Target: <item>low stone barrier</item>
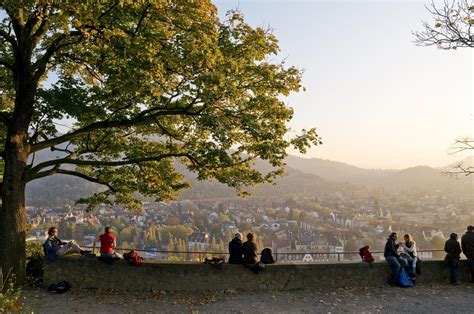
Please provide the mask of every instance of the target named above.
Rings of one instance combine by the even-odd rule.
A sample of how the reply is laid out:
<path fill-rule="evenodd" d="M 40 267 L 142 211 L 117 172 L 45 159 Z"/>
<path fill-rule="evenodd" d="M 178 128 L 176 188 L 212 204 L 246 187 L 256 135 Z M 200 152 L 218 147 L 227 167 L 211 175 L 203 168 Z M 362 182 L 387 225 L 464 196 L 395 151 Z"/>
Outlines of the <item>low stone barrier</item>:
<path fill-rule="evenodd" d="M 257 290 L 283 290 L 328 288 L 381 286 L 387 283 L 389 275 L 389 265 L 384 262 L 373 263 L 371 267 L 365 263 L 309 264 L 279 264 L 267 265 L 265 270 L 257 274 L 240 265 L 234 265 L 224 264 L 221 270 L 210 265 L 198 263 L 154 263 L 146 262 L 139 266 L 133 266 L 122 260 L 110 265 L 105 264 L 93 258 L 75 257 L 61 257 L 56 262 L 45 262 L 44 281 L 44 286 L 64 280 L 71 283 L 73 287 L 80 288 L 135 290 L 157 290 L 180 291 L 213 290 L 239 289 L 248 291 Z M 422 261 L 422 274 L 417 277 L 417 284 L 438 283 L 449 283 L 449 270 L 443 268 L 443 261 Z M 466 260 L 461 262 L 459 281 L 469 281 L 470 277 Z"/>

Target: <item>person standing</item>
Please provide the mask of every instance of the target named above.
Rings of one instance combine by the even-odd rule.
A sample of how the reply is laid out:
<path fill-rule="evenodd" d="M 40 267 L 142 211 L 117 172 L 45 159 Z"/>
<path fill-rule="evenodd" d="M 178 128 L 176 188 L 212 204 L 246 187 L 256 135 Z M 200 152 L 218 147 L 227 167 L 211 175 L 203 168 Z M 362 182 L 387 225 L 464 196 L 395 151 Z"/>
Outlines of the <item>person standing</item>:
<path fill-rule="evenodd" d="M 243 247 L 242 240 L 242 236 L 240 233 L 236 233 L 233 238 L 229 243 L 229 258 L 228 263 L 231 264 L 242 264 L 243 262 L 243 256 L 242 258 L 243 253 L 242 249 Z"/>
<path fill-rule="evenodd" d="M 255 238 L 254 234 L 248 232 L 247 237 L 247 241 L 243 243 L 242 249 L 243 255 L 243 263 L 246 265 L 252 265 L 257 263 L 257 247 L 255 242 Z"/>
<path fill-rule="evenodd" d="M 397 278 L 398 274 L 402 267 L 406 266 L 406 261 L 403 259 L 401 259 L 397 251 L 400 245 L 396 243 L 398 237 L 397 233 L 393 232 L 388 238 L 384 250 L 384 256 L 385 260 L 389 263 L 391 270 L 391 279 L 390 284 L 395 285 L 397 284 Z"/>
<path fill-rule="evenodd" d="M 446 241 L 445 245 L 444 250 L 447 254 L 445 258 L 445 263 L 450 269 L 450 283 L 457 286 L 457 281 L 459 270 L 460 264 L 459 260 L 460 260 L 461 249 L 460 245 L 458 241 L 458 235 L 455 233 L 451 233 L 450 238 Z"/>
<path fill-rule="evenodd" d="M 416 243 L 413 239 L 413 237 L 409 234 L 405 234 L 404 237 L 404 242 L 399 243 L 403 249 L 404 253 L 408 255 L 409 257 L 407 261 L 410 270 L 409 273 L 413 280 L 415 278 L 417 273 L 416 274 L 417 253 Z"/>
<path fill-rule="evenodd" d="M 467 227 L 467 232 L 462 236 L 461 240 L 461 244 L 462 250 L 467 259 L 469 268 L 471 273 L 471 282 L 474 283 L 474 226 L 471 225 Z"/>

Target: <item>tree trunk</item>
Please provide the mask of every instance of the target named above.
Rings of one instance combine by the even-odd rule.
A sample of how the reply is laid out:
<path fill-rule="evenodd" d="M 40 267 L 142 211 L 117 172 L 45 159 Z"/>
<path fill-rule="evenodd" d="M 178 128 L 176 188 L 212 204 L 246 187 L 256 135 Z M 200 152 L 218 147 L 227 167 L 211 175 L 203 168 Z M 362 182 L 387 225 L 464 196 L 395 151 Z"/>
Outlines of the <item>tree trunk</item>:
<path fill-rule="evenodd" d="M 1 192 L 2 204 L 0 211 L 0 264 L 2 269 L 4 280 L 8 274 L 13 273 L 16 277 L 16 285 L 21 285 L 25 280 L 26 268 L 25 270 L 26 258 L 25 246 L 26 232 L 25 189 L 27 181 L 27 164 L 30 147 L 28 143 L 28 130 L 33 110 L 34 97 L 36 90 L 36 85 L 32 80 L 30 60 L 26 59 L 20 63 L 17 59 L 15 76 L 16 84 L 15 106 L 13 115 L 7 124 L 7 135 L 3 154 L 4 166 L 4 173 Z"/>
<path fill-rule="evenodd" d="M 2 206 L 0 210 L 0 263 L 5 281 L 10 274 L 15 274 L 17 285 L 21 285 L 25 279 L 25 271 L 26 255 L 25 251 L 26 229 L 25 194 L 25 188 L 26 182 L 24 177 L 26 164 L 27 154 L 25 149 L 24 140 L 27 134 L 18 134 L 8 139 L 4 155 L 5 164 L 2 191 Z"/>

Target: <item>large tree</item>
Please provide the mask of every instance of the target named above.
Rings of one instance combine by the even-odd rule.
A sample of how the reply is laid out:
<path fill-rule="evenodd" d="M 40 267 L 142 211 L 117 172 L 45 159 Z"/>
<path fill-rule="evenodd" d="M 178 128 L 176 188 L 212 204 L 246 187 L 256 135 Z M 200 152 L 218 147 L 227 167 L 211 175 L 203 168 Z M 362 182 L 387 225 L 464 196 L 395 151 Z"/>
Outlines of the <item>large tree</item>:
<path fill-rule="evenodd" d="M 271 181 L 282 172 L 287 148 L 291 146 L 303 152 L 312 144 L 320 144 L 314 128 L 291 139 L 286 135 L 293 110 L 283 102 L 282 97 L 300 89 L 301 72 L 295 68 L 286 66 L 275 57 L 279 50 L 276 38 L 266 29 L 249 27 L 238 12 L 229 12 L 225 21 L 220 21 L 215 8 L 209 0 L 137 1 L 67 1 L 3 0 L 0 5 L 0 90 L 1 94 L 0 127 L 0 167 L 3 179 L 0 185 L 2 205 L 0 211 L 0 262 L 4 274 L 13 271 L 20 279 L 24 277 L 25 259 L 25 185 L 33 180 L 56 174 L 74 176 L 103 185 L 105 189 L 83 200 L 91 209 L 98 204 L 124 204 L 131 209 L 140 205 L 135 193 L 161 200 L 171 199 L 189 185 L 175 169 L 177 161 L 197 174 L 199 179 L 216 179 L 243 192 L 247 186 Z M 273 167 L 271 172 L 262 174 L 253 167 L 256 158 L 264 159 Z M 43 150 L 57 151 L 59 157 L 49 160 L 35 161 L 35 154 Z M 68 128 L 57 128 L 64 123 Z"/>

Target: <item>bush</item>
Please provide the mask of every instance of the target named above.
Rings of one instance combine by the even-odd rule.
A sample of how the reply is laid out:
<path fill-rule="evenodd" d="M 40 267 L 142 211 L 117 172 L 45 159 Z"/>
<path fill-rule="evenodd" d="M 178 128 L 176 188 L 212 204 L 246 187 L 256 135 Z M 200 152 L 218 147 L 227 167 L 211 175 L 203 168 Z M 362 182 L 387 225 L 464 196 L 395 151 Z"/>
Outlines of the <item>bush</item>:
<path fill-rule="evenodd" d="M 26 271 L 26 276 L 27 284 L 31 286 L 36 287 L 41 286 L 43 282 L 44 264 L 44 259 L 43 261 L 44 255 L 43 250 L 42 243 L 37 241 L 30 241 L 26 243 L 26 254 L 27 258 Z"/>
<path fill-rule="evenodd" d="M 14 276 L 8 276 L 4 279 L 2 283 L 3 289 L 5 291 L 0 291 L 0 313 L 20 312 L 23 308 L 23 304 L 19 301 L 20 297 L 21 291 L 20 289 L 15 288 L 14 281 Z"/>

